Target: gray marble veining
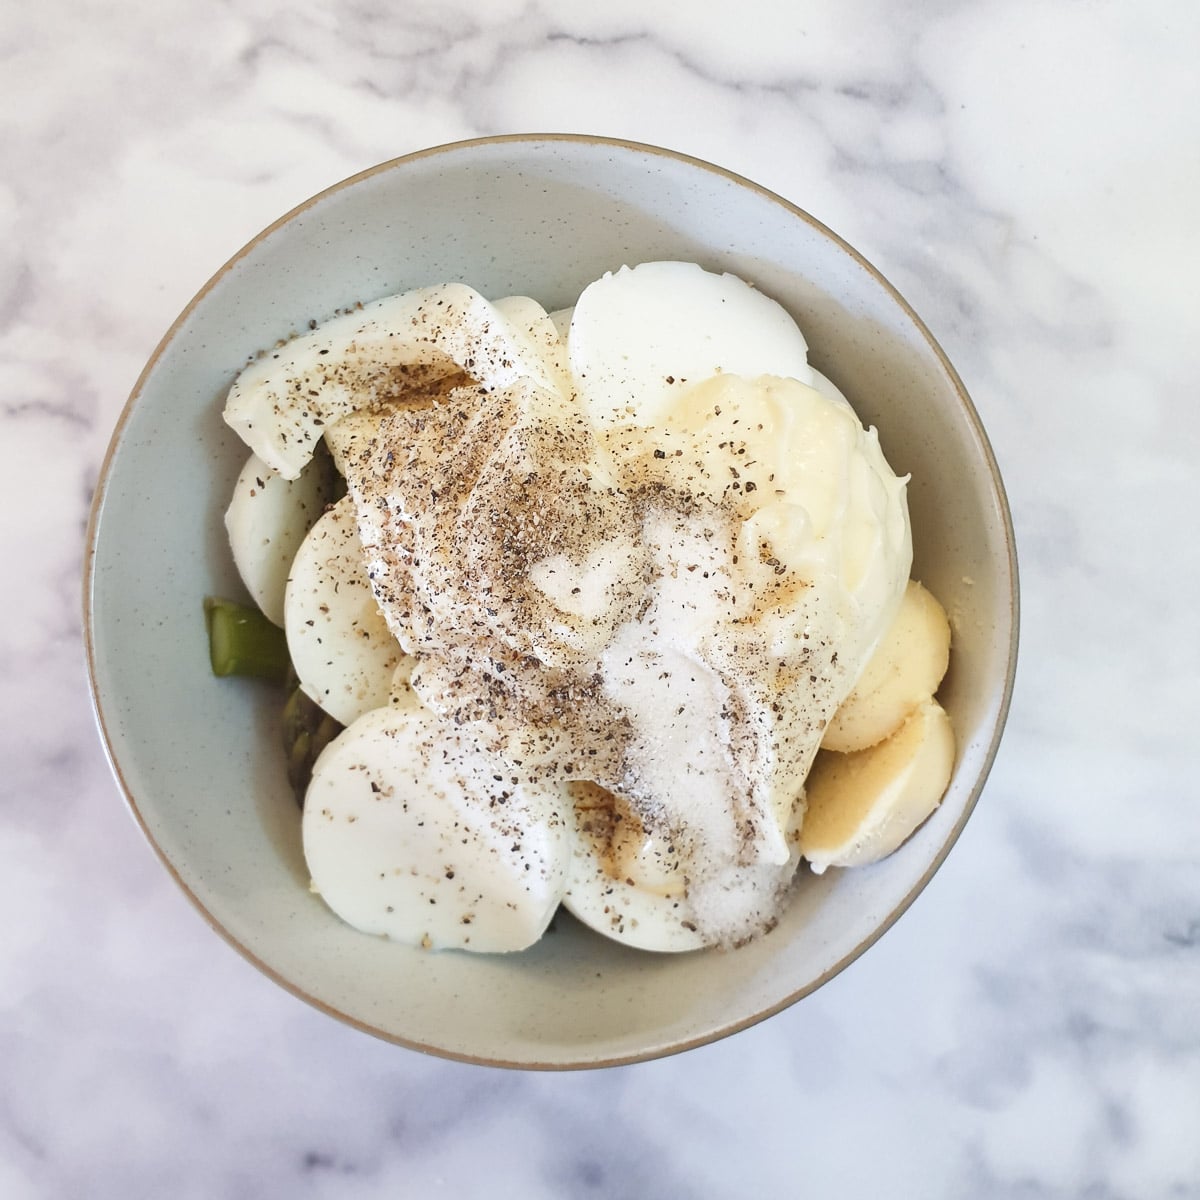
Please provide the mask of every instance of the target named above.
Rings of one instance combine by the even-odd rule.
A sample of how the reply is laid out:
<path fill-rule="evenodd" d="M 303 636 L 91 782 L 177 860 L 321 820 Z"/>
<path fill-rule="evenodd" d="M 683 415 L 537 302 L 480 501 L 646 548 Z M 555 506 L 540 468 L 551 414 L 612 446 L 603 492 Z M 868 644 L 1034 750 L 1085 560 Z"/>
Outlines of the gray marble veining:
<path fill-rule="evenodd" d="M 428 4 L 99 6 L 6 4 L 0 24 L 0 538 L 5 566 L 0 679 L 0 1196 L 645 1196 L 1200 1197 L 1200 542 L 1192 528 L 1200 503 L 1200 284 L 1200 16 L 1187 2 L 771 3 L 652 8 L 634 0 Z M 1021 671 L 1008 734 L 982 802 L 948 862 L 911 911 L 864 959 L 797 1007 L 727 1041 L 658 1063 L 577 1075 L 522 1075 L 441 1062 L 377 1043 L 312 1011 L 275 987 L 214 937 L 161 870 L 123 809 L 92 726 L 79 635 L 79 575 L 87 509 L 109 435 L 146 356 L 191 295 L 243 242 L 292 205 L 352 172 L 417 147 L 489 132 L 594 132 L 668 145 L 744 173 L 803 206 L 862 249 L 915 305 L 965 377 L 1005 471 L 1021 550 L 1024 611 Z"/>

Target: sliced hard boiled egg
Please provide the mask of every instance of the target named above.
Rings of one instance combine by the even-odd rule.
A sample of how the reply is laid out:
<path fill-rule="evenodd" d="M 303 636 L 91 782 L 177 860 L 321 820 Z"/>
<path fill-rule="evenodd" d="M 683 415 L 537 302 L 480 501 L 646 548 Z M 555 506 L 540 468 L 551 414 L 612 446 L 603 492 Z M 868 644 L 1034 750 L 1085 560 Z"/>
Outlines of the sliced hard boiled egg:
<path fill-rule="evenodd" d="M 422 702 L 412 686 L 412 677 L 416 662 L 415 658 L 405 654 L 393 673 L 388 701 L 393 707 L 399 708 L 414 709 L 422 707 Z"/>
<path fill-rule="evenodd" d="M 362 931 L 429 948 L 459 948 L 483 953 L 524 950 L 541 937 L 562 898 L 570 862 L 573 830 L 566 793 L 522 781 L 513 766 L 475 741 L 468 727 L 456 728 L 423 709 L 387 707 L 365 715 L 329 745 L 315 766 L 303 813 L 303 845 L 314 888 L 338 916 Z"/>
<path fill-rule="evenodd" d="M 555 387 L 540 355 L 531 349 L 528 335 L 518 334 L 485 298 L 465 284 L 452 283 L 415 290 L 376 301 L 325 322 L 311 332 L 290 340 L 249 364 L 235 381 L 227 397 L 224 418 L 254 452 L 285 478 L 294 479 L 309 460 L 325 428 L 349 413 L 401 397 L 413 383 L 463 372 L 490 388 L 506 387 L 525 375 L 544 387 Z"/>
<path fill-rule="evenodd" d="M 405 656 L 380 613 L 364 569 L 352 497 L 346 496 L 328 510 L 307 535 L 294 559 L 287 584 L 285 602 L 285 632 L 294 667 L 304 692 L 343 725 L 349 725 L 364 713 L 388 703 L 395 673 Z"/>
<path fill-rule="evenodd" d="M 799 851 L 817 874 L 832 866 L 845 867 L 872 864 L 896 850 L 938 806 L 949 781 L 955 758 L 955 741 L 949 717 L 936 701 L 926 700 L 913 710 L 898 730 L 885 740 L 866 749 L 846 754 L 822 750 L 806 782 L 807 807 L 799 833 Z"/>
<path fill-rule="evenodd" d="M 896 615 L 864 667 L 852 691 L 842 703 L 826 729 L 821 745 L 826 749 L 841 752 L 861 750 L 893 734 L 916 706 L 934 696 L 948 667 L 951 635 L 948 619 L 938 600 L 919 583 L 910 579 Z"/>
<path fill-rule="evenodd" d="M 494 307 L 507 321 L 516 334 L 527 338 L 531 351 L 541 357 L 547 375 L 555 384 L 558 391 L 565 395 L 570 393 L 570 374 L 565 344 L 554 321 L 537 301 L 527 297 L 513 295 L 493 301 Z"/>
<path fill-rule="evenodd" d="M 253 600 L 268 619 L 282 627 L 284 623 L 284 598 L 288 573 L 297 550 L 332 495 L 333 473 L 327 458 L 312 462 L 295 480 L 285 480 L 252 453 L 239 476 L 224 517 L 235 565 Z"/>
<path fill-rule="evenodd" d="M 705 945 L 686 897 L 686 880 L 679 857 L 669 840 L 647 832 L 636 812 L 624 799 L 592 782 L 570 783 L 578 833 L 563 904 L 582 923 L 609 938 L 637 948 L 662 952 L 694 950 Z"/>
<path fill-rule="evenodd" d="M 576 387 L 596 426 L 631 423 L 653 425 L 681 390 L 722 373 L 750 376 L 775 375 L 812 383 L 805 340 L 792 317 L 777 303 L 732 274 L 713 274 L 692 263 L 651 262 L 609 273 L 587 287 L 577 302 L 571 320 L 567 351 Z"/>

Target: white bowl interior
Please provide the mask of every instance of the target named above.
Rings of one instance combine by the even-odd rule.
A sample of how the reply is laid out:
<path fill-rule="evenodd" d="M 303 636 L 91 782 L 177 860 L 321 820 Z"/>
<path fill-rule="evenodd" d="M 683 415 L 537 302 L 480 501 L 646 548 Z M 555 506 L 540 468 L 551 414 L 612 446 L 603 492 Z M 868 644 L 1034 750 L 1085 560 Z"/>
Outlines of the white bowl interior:
<path fill-rule="evenodd" d="M 121 786 L 154 848 L 211 922 L 255 963 L 307 1000 L 387 1038 L 442 1054 L 516 1066 L 581 1066 L 646 1058 L 710 1040 L 766 1016 L 813 989 L 859 954 L 902 912 L 949 850 L 982 787 L 1007 710 L 1016 645 L 1016 575 L 1007 507 L 986 439 L 960 383 L 923 326 L 877 273 L 827 230 L 779 198 L 707 165 L 656 149 L 586 138 L 534 137 L 457 144 L 386 164 L 316 197 L 260 236 L 218 273 L 168 333 L 134 392 L 113 442 L 95 504 L 86 599 L 90 664 L 99 720 Z M 426 953 L 355 933 L 308 893 L 295 804 L 284 779 L 277 725 L 278 695 L 267 686 L 210 676 L 201 604 L 206 594 L 243 595 L 224 540 L 222 513 L 246 451 L 220 420 L 224 392 L 250 354 L 349 304 L 444 280 L 463 280 L 488 295 L 529 294 L 551 309 L 571 303 L 586 282 L 627 262 L 682 258 L 748 278 L 794 313 L 809 339 L 813 362 L 847 392 L 865 422 L 877 424 L 892 466 L 909 473 L 917 575 L 951 612 L 955 652 L 943 695 L 961 743 L 955 775 L 940 810 L 899 853 L 873 868 L 801 877 L 794 901 L 776 931 L 735 952 L 656 956 L 623 949 L 564 917 L 534 950 L 508 958 Z"/>

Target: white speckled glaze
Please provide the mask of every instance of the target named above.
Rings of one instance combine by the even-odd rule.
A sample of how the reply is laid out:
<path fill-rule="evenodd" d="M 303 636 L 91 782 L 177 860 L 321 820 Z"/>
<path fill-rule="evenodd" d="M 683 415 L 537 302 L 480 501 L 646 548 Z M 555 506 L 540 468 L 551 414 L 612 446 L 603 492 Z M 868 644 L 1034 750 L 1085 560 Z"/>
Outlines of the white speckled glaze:
<path fill-rule="evenodd" d="M 266 230 L 214 276 L 159 344 L 122 417 L 96 496 L 88 566 L 87 613 L 89 657 L 100 722 L 117 775 L 139 823 L 168 868 L 214 926 L 268 974 L 319 1007 L 385 1038 L 452 1057 L 508 1065 L 551 1067 L 593 1066 L 659 1056 L 731 1033 L 794 1002 L 837 973 L 895 920 L 939 866 L 975 804 L 1003 727 L 1012 686 L 1017 636 L 1016 564 L 1007 505 L 986 438 L 962 385 L 924 326 L 875 270 L 817 221 L 760 187 L 694 159 L 631 143 L 572 136 L 528 136 L 457 143 L 397 159 L 331 187 Z M 959 737 L 959 762 L 943 805 L 902 851 L 874 868 L 803 879 L 778 929 L 736 952 L 653 957 L 608 943 L 563 916 L 535 950 L 509 957 L 429 954 L 361 935 L 341 923 L 307 890 L 297 811 L 284 779 L 275 726 L 276 695 L 269 688 L 209 675 L 200 602 L 206 594 L 241 594 L 219 519 L 245 451 L 219 418 L 224 393 L 239 366 L 254 352 L 349 304 L 444 280 L 462 280 L 489 295 L 529 293 L 551 309 L 571 303 L 582 287 L 605 270 L 658 257 L 687 259 L 748 278 L 791 310 L 807 333 L 813 362 L 850 396 L 865 422 L 877 424 L 892 466 L 911 475 L 915 573 L 944 601 L 955 631 L 952 669 L 943 693 Z"/>

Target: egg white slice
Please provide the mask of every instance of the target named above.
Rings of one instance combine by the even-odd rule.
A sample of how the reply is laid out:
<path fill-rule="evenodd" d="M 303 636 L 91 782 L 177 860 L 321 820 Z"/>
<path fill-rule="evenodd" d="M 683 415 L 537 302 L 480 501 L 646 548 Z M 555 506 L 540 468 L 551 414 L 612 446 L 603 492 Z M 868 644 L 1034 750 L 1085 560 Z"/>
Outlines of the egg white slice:
<path fill-rule="evenodd" d="M 531 349 L 528 335 L 516 333 L 502 315 L 482 295 L 464 284 L 449 283 L 385 298 L 324 322 L 312 332 L 286 342 L 249 364 L 233 383 L 225 405 L 224 419 L 270 467 L 292 480 L 309 460 L 325 428 L 349 413 L 397 398 L 413 381 L 462 372 L 490 388 L 503 388 L 526 376 L 546 388 L 556 387 L 540 355 Z"/>
<path fill-rule="evenodd" d="M 405 654 L 393 674 L 390 687 L 389 702 L 395 708 L 415 709 L 422 707 L 422 702 L 412 686 L 412 676 L 417 660 L 412 656 Z"/>
<path fill-rule="evenodd" d="M 557 391 L 564 395 L 570 395 L 570 372 L 565 344 L 555 323 L 543 307 L 530 297 L 513 295 L 493 301 L 494 307 L 507 321 L 517 336 L 527 338 L 530 350 L 540 356 L 548 377 L 554 381 Z"/>
<path fill-rule="evenodd" d="M 234 562 L 249 593 L 264 615 L 276 625 L 283 627 L 285 588 L 290 567 L 301 542 L 321 514 L 330 495 L 331 471 L 313 462 L 294 480 L 285 480 L 253 453 L 238 477 L 224 518 Z"/>
<path fill-rule="evenodd" d="M 347 495 L 328 510 L 307 535 L 294 559 L 285 594 L 285 629 L 290 654 L 303 691 L 341 724 L 349 725 L 364 713 L 388 703 L 395 673 L 405 656 L 378 609 L 363 564 L 353 499 Z"/>
<path fill-rule="evenodd" d="M 646 832 L 634 811 L 615 794 L 592 783 L 580 782 L 569 785 L 575 805 L 576 837 L 569 878 L 563 899 L 564 907 L 581 922 L 602 935 L 635 948 L 663 952 L 689 951 L 706 945 L 686 896 L 686 879 L 679 856 L 667 841 Z"/>
<path fill-rule="evenodd" d="M 302 841 L 314 888 L 337 915 L 360 930 L 426 948 L 502 952 L 522 950 L 540 939 L 561 900 L 570 863 L 573 829 L 566 792 L 525 782 L 511 764 L 475 741 L 469 727 L 458 728 L 423 709 L 389 707 L 366 714 L 328 746 L 316 764 L 304 807 Z"/>
<path fill-rule="evenodd" d="M 574 382 L 596 426 L 631 423 L 654 425 L 681 390 L 718 374 L 775 375 L 812 383 L 805 339 L 791 316 L 777 303 L 732 274 L 714 274 L 688 262 L 651 262 L 609 273 L 588 286 L 577 300 L 571 320 L 568 349 Z"/>

